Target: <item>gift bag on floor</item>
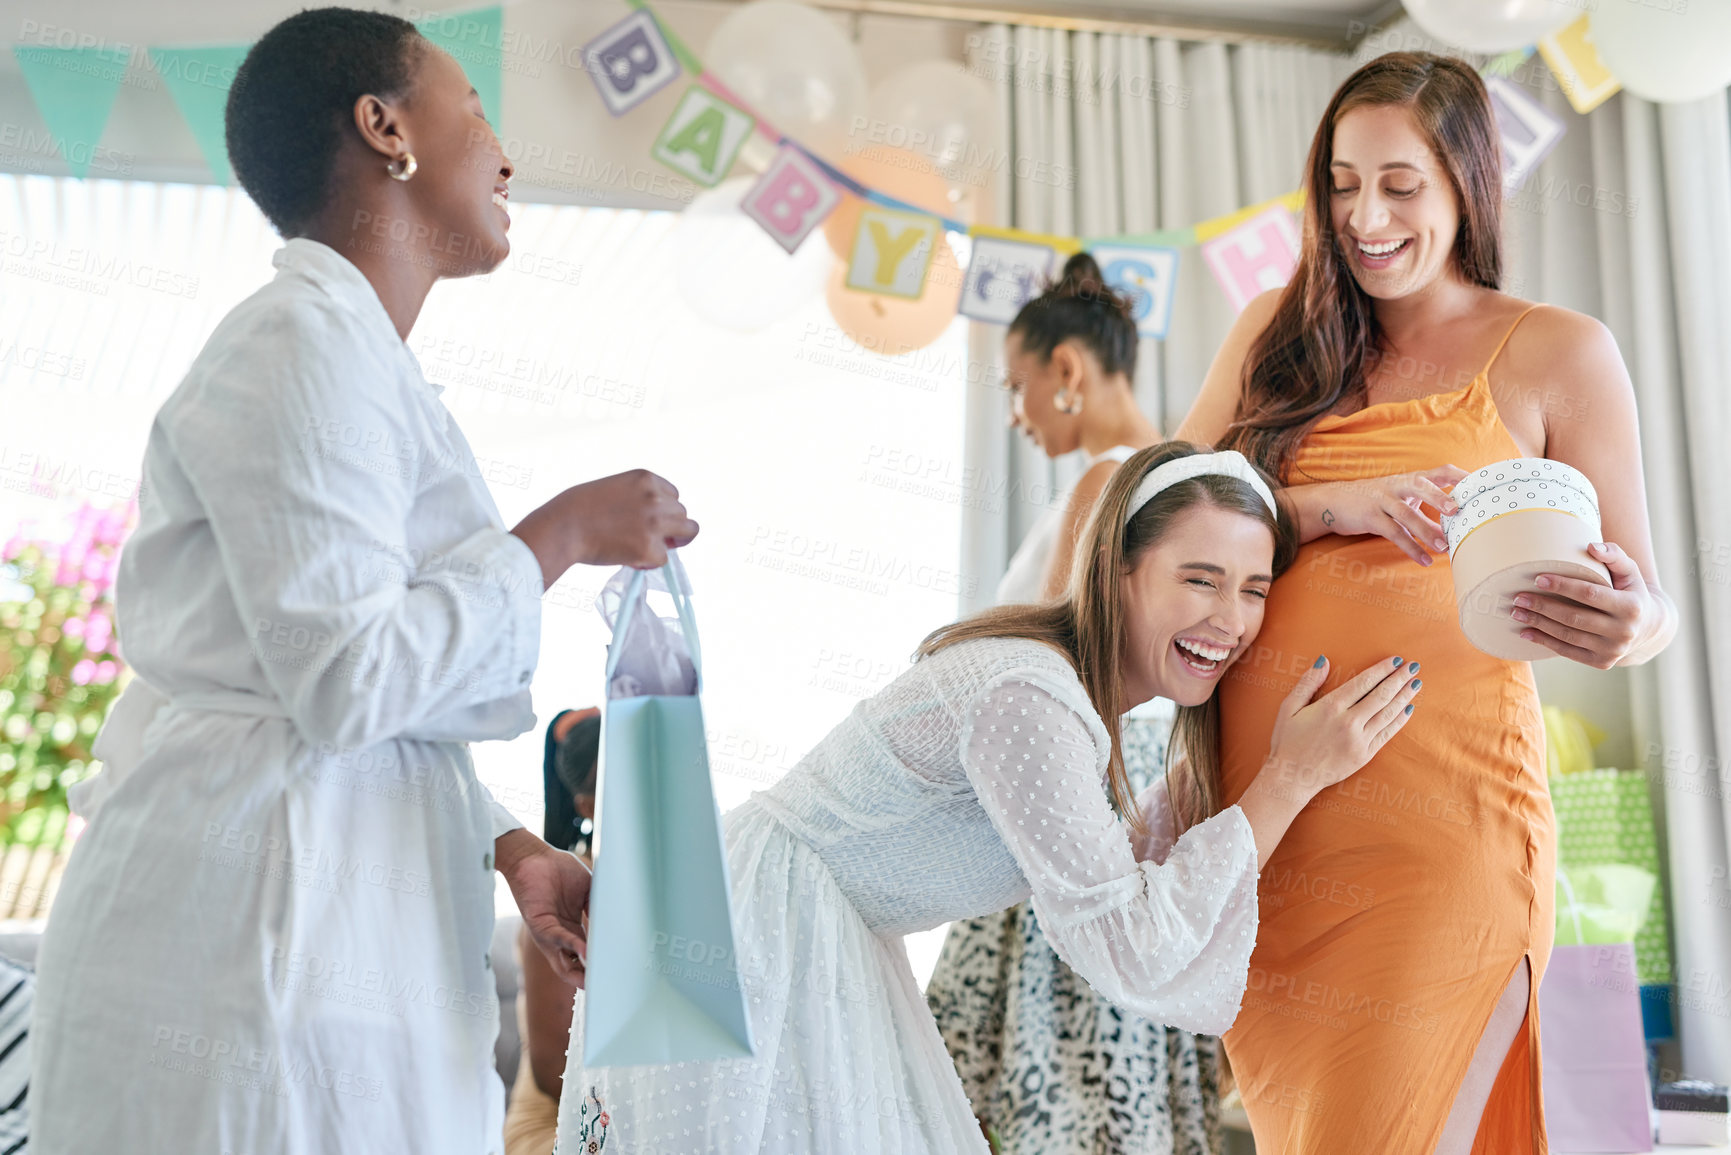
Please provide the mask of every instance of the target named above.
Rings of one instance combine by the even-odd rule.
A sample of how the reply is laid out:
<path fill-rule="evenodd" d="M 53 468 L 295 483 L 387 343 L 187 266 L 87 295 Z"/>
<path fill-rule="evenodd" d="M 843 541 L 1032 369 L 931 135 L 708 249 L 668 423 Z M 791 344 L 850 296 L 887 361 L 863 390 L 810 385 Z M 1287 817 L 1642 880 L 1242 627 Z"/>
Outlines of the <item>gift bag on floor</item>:
<path fill-rule="evenodd" d="M 595 866 L 591 892 L 583 1047 L 585 1066 L 600 1067 L 710 1060 L 752 1055 L 754 1048 L 738 974 L 723 837 L 711 784 L 701 700 L 701 659 L 687 581 L 675 555 L 656 573 L 623 570 L 604 588 L 600 606 L 615 628 L 606 668 L 608 699 L 604 708 L 596 809 Z M 659 618 L 647 603 L 651 587 L 670 593 L 677 617 Z"/>
<path fill-rule="evenodd" d="M 1557 938 L 1538 993 L 1545 1121 L 1551 1150 L 1559 1155 L 1648 1152 L 1652 1150 L 1649 1087 L 1634 948 L 1629 940 L 1642 918 L 1652 883 L 1651 875 L 1631 868 L 1608 869 L 1573 886 L 1568 868 L 1558 867 Z M 1581 901 L 1577 890 L 1585 888 L 1594 901 Z"/>

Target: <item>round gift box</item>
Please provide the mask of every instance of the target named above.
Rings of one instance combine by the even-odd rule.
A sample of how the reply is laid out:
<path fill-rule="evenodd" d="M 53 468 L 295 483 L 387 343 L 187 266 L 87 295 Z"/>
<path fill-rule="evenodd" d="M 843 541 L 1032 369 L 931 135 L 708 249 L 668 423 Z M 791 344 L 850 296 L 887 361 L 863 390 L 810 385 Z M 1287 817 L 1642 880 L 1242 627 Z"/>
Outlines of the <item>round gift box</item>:
<path fill-rule="evenodd" d="M 1609 571 L 1587 553 L 1589 544 L 1602 540 L 1597 495 L 1589 479 L 1568 465 L 1547 459 L 1517 458 L 1492 464 L 1463 478 L 1451 492 L 1460 510 L 1441 519 L 1449 549 L 1461 629 L 1478 649 L 1505 660 L 1538 660 L 1555 656 L 1554 650 L 1518 636 L 1528 625 L 1512 618 L 1514 595 L 1539 592 L 1532 580 L 1544 572 L 1610 586 Z"/>

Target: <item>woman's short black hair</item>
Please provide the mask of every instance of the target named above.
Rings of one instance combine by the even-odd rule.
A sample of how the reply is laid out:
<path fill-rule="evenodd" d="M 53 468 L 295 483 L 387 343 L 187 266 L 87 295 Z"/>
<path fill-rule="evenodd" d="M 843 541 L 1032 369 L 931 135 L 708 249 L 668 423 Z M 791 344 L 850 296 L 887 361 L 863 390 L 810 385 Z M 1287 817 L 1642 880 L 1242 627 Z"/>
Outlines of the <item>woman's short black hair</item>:
<path fill-rule="evenodd" d="M 1139 339 L 1129 298 L 1108 285 L 1094 256 L 1083 250 L 1069 257 L 1058 280 L 1022 307 L 1008 329 L 1019 337 L 1023 349 L 1048 360 L 1057 346 L 1067 339 L 1077 339 L 1097 357 L 1104 373 L 1133 375 Z"/>
<path fill-rule="evenodd" d="M 368 93 L 388 98 L 403 95 L 411 85 L 424 42 L 412 22 L 385 13 L 337 7 L 305 10 L 276 24 L 250 50 L 238 70 L 227 100 L 225 126 L 227 152 L 238 181 L 281 235 L 291 238 L 314 219 L 325 203 L 342 134 L 348 129 L 356 99 Z"/>

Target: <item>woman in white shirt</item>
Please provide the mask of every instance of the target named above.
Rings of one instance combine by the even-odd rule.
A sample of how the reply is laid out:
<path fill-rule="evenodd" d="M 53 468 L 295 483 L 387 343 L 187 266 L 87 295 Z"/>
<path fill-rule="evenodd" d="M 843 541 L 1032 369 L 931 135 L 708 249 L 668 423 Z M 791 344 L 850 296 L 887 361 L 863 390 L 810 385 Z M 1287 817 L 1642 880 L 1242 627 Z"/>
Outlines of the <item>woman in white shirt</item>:
<path fill-rule="evenodd" d="M 1222 1032 L 1238 1013 L 1255 933 L 1257 871 L 1305 802 L 1361 766 L 1404 725 L 1418 687 L 1398 663 L 1380 662 L 1313 704 L 1328 667 L 1320 657 L 1290 693 L 1262 775 L 1240 801 L 1178 834 L 1162 782 L 1138 801 L 1127 790 L 1117 722 L 1129 706 L 1162 695 L 1188 709 L 1186 755 L 1201 778 L 1174 771 L 1180 789 L 1213 773 L 1219 749 L 1212 700 L 1220 675 L 1255 641 L 1267 588 L 1297 553 L 1292 521 L 1276 507 L 1269 482 L 1236 454 L 1204 454 L 1181 442 L 1139 450 L 1110 479 L 1085 530 L 1070 596 L 1052 603 L 1000 607 L 929 636 L 912 668 L 858 707 L 773 788 L 755 794 L 725 820 L 739 971 L 757 1052 L 749 1059 L 588 1070 L 572 1045 L 563 1081 L 558 1151 L 753 1152 L 984 1152 L 987 1144 L 910 969 L 900 935 L 1011 906 L 1029 897 L 1056 953 L 1116 1005 L 1192 1030 Z M 572 1036 L 583 1034 L 585 996 L 577 995 Z"/>
<path fill-rule="evenodd" d="M 237 74 L 227 109 L 228 149 L 240 182 L 285 239 L 274 280 L 226 315 L 155 420 L 146 447 L 139 527 L 122 552 L 117 594 L 120 639 L 136 675 L 97 742 L 105 767 L 76 801 L 90 822 L 72 857 L 42 944 L 31 1110 L 37 1151 L 159 1153 L 498 1152 L 504 1097 L 491 1057 L 499 1017 L 490 956 L 495 869 L 506 876 L 537 945 L 570 981 L 580 980 L 587 870 L 521 828 L 476 779 L 467 742 L 514 737 L 534 724 L 528 689 L 538 657 L 540 596 L 572 563 L 654 565 L 696 533 L 670 484 L 641 470 L 566 490 L 507 533 L 461 432 L 403 343 L 434 281 L 491 270 L 508 252 L 505 188 L 512 171 L 460 66 L 403 20 L 379 13 L 324 8 L 290 17 L 255 44 Z"/>

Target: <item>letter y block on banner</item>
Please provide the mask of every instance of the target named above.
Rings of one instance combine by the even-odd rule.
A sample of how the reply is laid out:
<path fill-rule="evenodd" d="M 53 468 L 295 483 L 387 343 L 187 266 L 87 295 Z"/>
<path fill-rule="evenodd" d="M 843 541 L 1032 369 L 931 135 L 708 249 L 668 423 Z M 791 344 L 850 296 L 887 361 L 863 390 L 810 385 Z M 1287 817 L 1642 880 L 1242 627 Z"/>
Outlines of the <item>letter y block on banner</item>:
<path fill-rule="evenodd" d="M 741 205 L 743 211 L 790 253 L 794 252 L 806 236 L 833 211 L 840 199 L 840 193 L 818 166 L 797 148 L 784 144 L 760 179 L 747 193 Z"/>
<path fill-rule="evenodd" d="M 651 150 L 653 157 L 703 187 L 714 187 L 730 169 L 755 123 L 753 117 L 727 103 L 701 87 L 694 85 L 684 94 Z"/>
<path fill-rule="evenodd" d="M 1240 312 L 1260 292 L 1286 285 L 1296 267 L 1299 237 L 1292 212 L 1277 203 L 1225 233 L 1201 244 L 1202 256 L 1216 277 L 1236 312 Z"/>
<path fill-rule="evenodd" d="M 639 11 L 604 32 L 583 48 L 585 65 L 611 114 L 619 117 L 638 105 L 683 73 L 680 64 L 663 37 L 655 20 L 647 11 Z"/>
<path fill-rule="evenodd" d="M 855 235 L 845 285 L 853 290 L 914 299 L 920 298 L 936 243 L 940 241 L 940 222 L 934 217 L 902 212 L 868 204 L 862 210 Z"/>

